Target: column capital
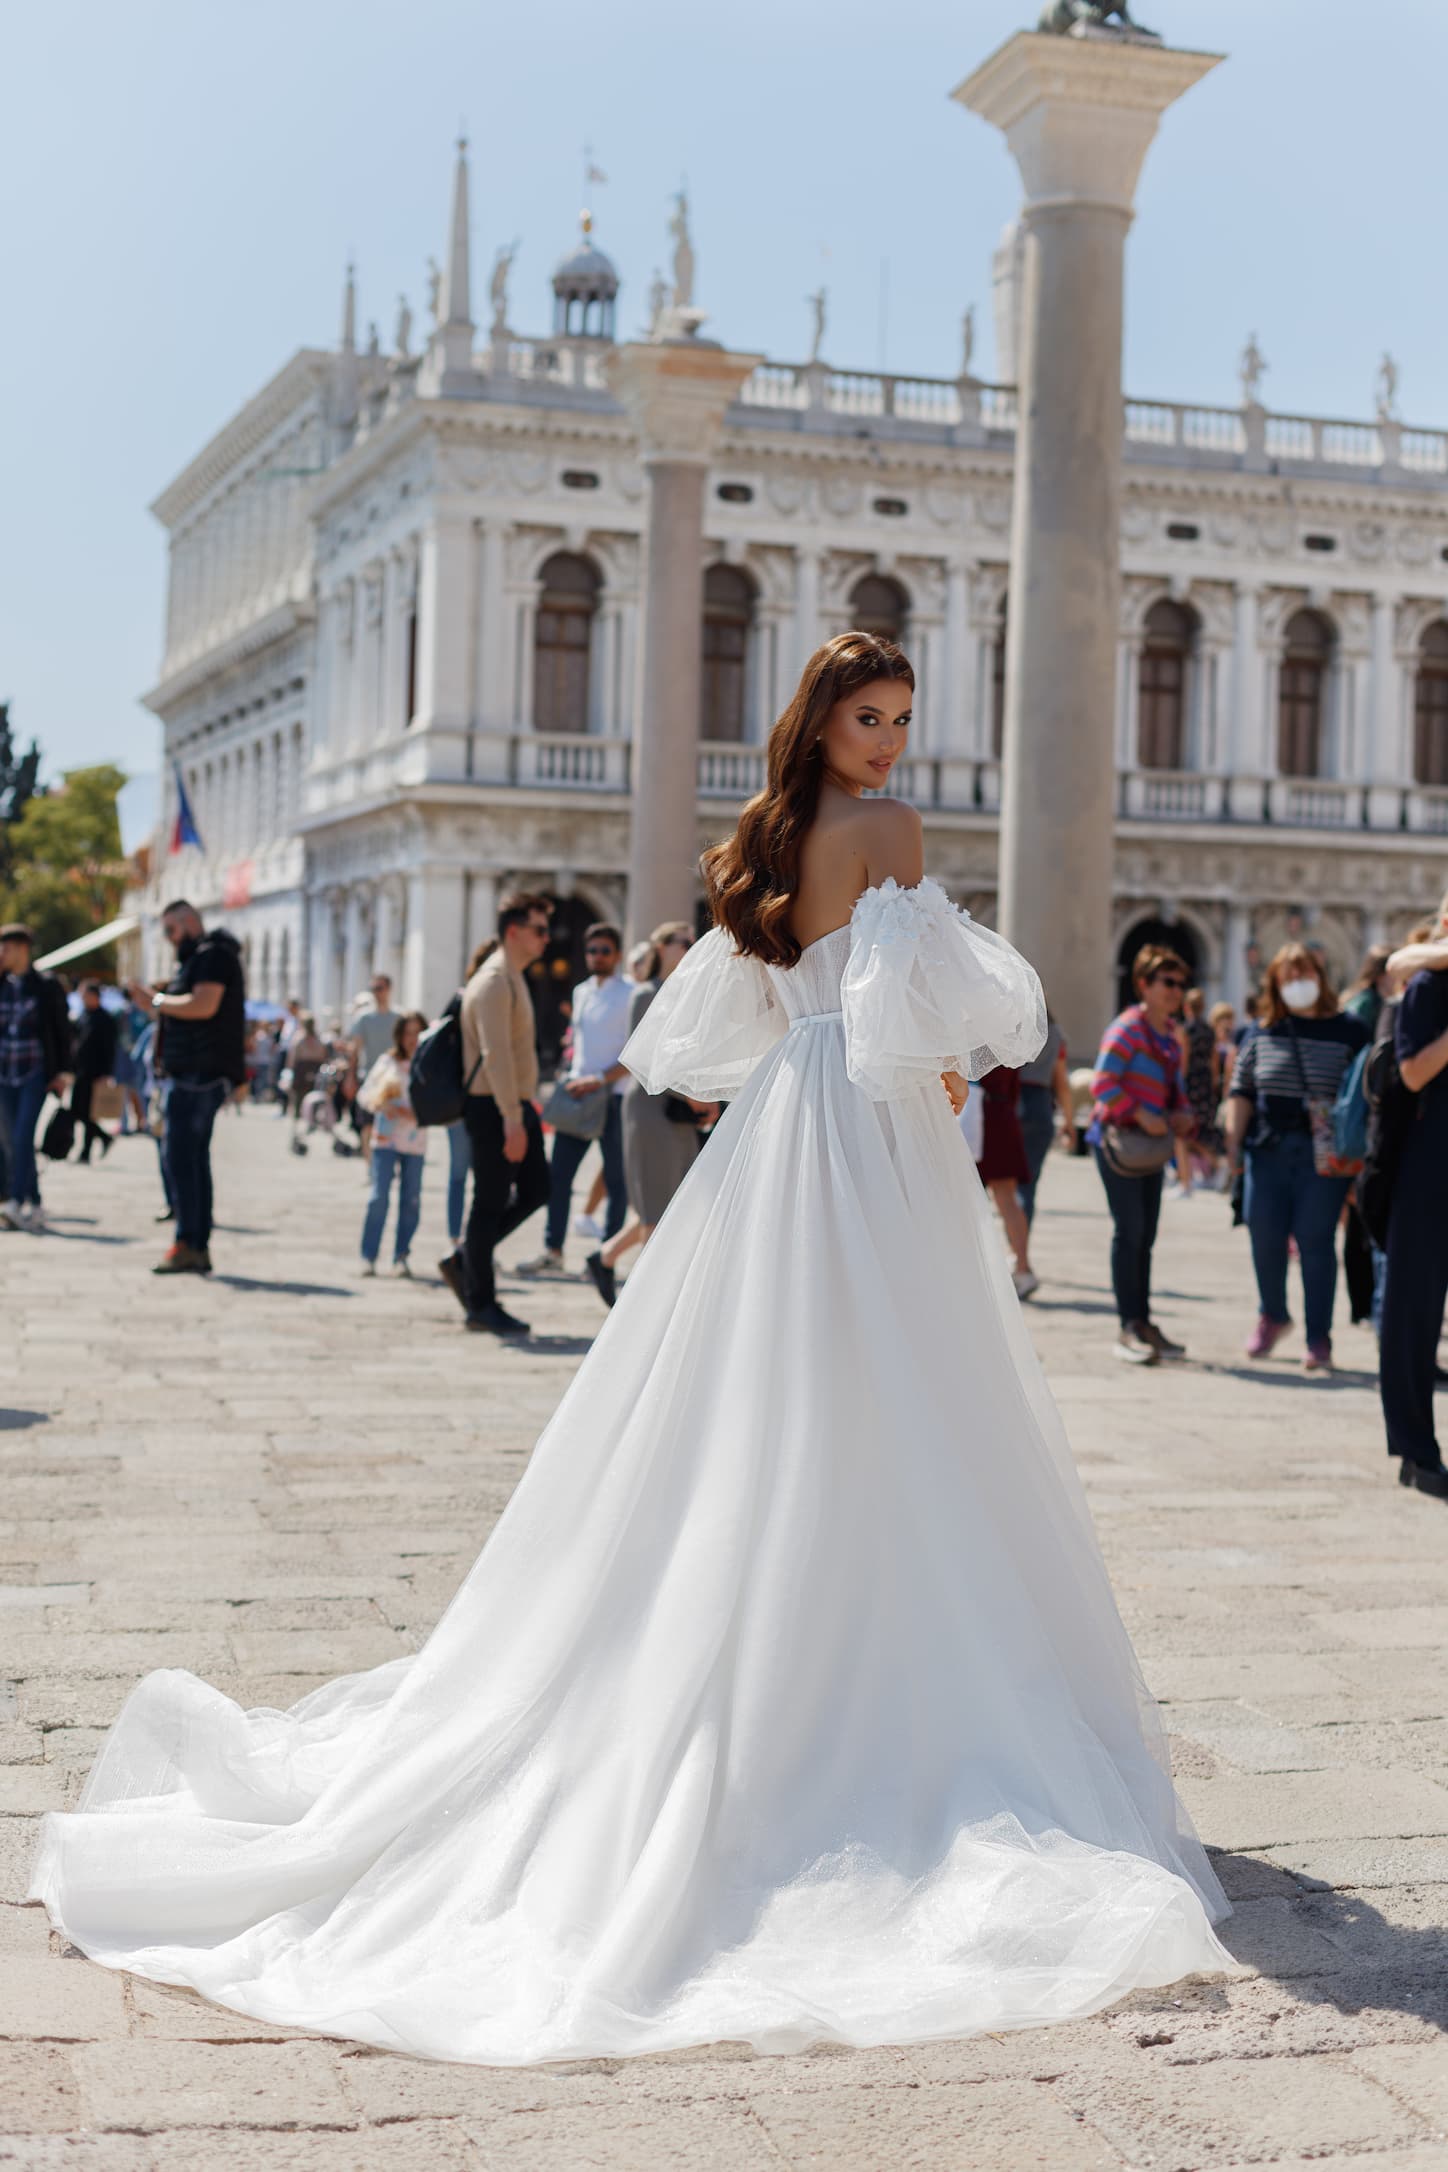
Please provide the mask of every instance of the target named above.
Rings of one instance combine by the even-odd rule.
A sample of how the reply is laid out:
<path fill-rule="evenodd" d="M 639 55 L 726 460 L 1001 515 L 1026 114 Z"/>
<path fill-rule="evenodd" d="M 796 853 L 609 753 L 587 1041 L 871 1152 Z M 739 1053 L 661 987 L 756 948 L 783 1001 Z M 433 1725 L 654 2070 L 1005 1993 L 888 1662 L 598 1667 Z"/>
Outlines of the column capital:
<path fill-rule="evenodd" d="M 1055 207 L 1111 210 L 1129 219 L 1141 166 L 1163 111 L 1220 61 L 1222 55 L 1177 49 L 1109 32 L 1079 37 L 1024 31 L 1015 34 L 952 92 L 953 99 L 1003 131 L 1026 186 L 1026 215 Z"/>
<path fill-rule="evenodd" d="M 644 464 L 673 461 L 707 465 L 720 441 L 725 413 L 744 382 L 764 358 L 759 354 L 736 353 L 697 338 L 630 343 L 611 352 L 605 365 L 610 387 L 625 405 L 639 433 Z"/>

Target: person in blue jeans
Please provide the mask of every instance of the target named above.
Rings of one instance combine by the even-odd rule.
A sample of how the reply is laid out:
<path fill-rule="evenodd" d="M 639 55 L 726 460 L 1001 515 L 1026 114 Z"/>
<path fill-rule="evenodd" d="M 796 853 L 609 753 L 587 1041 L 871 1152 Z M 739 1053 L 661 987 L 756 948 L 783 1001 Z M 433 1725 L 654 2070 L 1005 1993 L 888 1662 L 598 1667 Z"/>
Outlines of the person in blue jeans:
<path fill-rule="evenodd" d="M 1370 1038 L 1368 1028 L 1353 1013 L 1341 1011 L 1319 955 L 1300 943 L 1288 943 L 1273 958 L 1264 984 L 1255 1033 L 1241 1047 L 1232 1075 L 1227 1122 L 1229 1165 L 1245 1161 L 1245 1212 L 1259 1294 L 1260 1317 L 1245 1347 L 1249 1358 L 1266 1358 L 1291 1327 L 1287 1291 L 1289 1241 L 1296 1240 L 1302 1276 L 1307 1373 L 1329 1373 L 1332 1368 L 1331 1328 L 1337 1276 L 1336 1231 L 1351 1179 L 1318 1171 L 1312 1133 L 1312 1103 L 1332 1102 L 1354 1057 Z"/>
<path fill-rule="evenodd" d="M 136 982 L 127 984 L 131 1000 L 158 1020 L 160 1051 L 155 1067 L 168 1079 L 164 1157 L 168 1194 L 176 1209 L 175 1241 L 152 1271 L 160 1275 L 211 1272 L 210 1241 L 214 1216 L 210 1148 L 215 1119 L 233 1087 L 245 1084 L 245 986 L 239 941 L 224 928 L 207 931 L 191 903 L 178 898 L 164 908 L 160 924 L 177 958 L 177 970 L 164 990 Z"/>
<path fill-rule="evenodd" d="M 585 930 L 584 951 L 591 978 L 574 988 L 572 1002 L 572 1054 L 564 1085 L 574 1098 L 584 1098 L 606 1086 L 611 1089 L 599 1140 L 608 1200 L 604 1238 L 611 1239 L 623 1228 L 629 1205 L 623 1145 L 622 1104 L 630 1079 L 619 1058 L 628 1034 L 629 1008 L 635 984 L 621 976 L 622 936 L 614 925 L 600 922 Z M 593 1141 L 555 1130 L 550 1168 L 550 1186 L 543 1253 L 519 1266 L 520 1274 L 561 1273 L 573 1187 L 577 1172 Z"/>
<path fill-rule="evenodd" d="M 394 1178 L 399 1188 L 393 1251 L 394 1273 L 410 1276 L 409 1252 L 419 1219 L 426 1134 L 417 1123 L 409 1098 L 411 1059 L 427 1022 L 420 1012 L 410 1012 L 395 1019 L 391 1047 L 376 1058 L 360 1090 L 359 1101 L 372 1115 L 370 1185 L 361 1238 L 364 1276 L 375 1276 Z"/>
<path fill-rule="evenodd" d="M 32 932 L 23 922 L 0 927 L 0 1158 L 6 1177 L 6 1196 L 0 1203 L 0 1224 L 37 1233 L 45 1230 L 34 1145 L 36 1126 L 48 1090 L 61 1094 L 70 1055 L 71 1036 L 65 996 L 58 980 L 34 967 Z"/>

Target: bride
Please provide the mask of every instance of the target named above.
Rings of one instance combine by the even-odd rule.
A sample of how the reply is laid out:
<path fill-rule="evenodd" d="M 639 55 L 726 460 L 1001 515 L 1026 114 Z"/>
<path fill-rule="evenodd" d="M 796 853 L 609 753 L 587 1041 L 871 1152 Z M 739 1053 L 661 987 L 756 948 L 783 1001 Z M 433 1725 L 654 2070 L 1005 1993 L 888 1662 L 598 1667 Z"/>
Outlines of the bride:
<path fill-rule="evenodd" d="M 779 2053 L 824 2040 L 859 2046 L 1026 2026 L 1088 2014 L 1129 1991 L 1231 1964 L 1211 1927 L 1227 1903 L 1171 1787 L 1156 1718 L 1117 1613 L 1077 1477 L 953 1111 L 974 1075 L 1031 1057 L 1046 1032 L 1040 986 L 1028 964 L 923 879 L 920 818 L 879 791 L 905 744 L 914 674 L 897 647 L 856 631 L 822 646 L 769 739 L 766 786 L 704 865 L 716 925 L 667 981 L 624 1053 L 645 1086 L 732 1104 L 641 1258 L 466 1582 L 419 1653 L 318 1689 L 289 1711 L 243 1709 L 185 1671 L 153 1672 L 127 1700 L 74 1813 L 46 1819 L 31 1896 L 96 1961 L 195 1989 L 245 2014 L 436 2058 L 509 2065 L 739 2040 Z"/>

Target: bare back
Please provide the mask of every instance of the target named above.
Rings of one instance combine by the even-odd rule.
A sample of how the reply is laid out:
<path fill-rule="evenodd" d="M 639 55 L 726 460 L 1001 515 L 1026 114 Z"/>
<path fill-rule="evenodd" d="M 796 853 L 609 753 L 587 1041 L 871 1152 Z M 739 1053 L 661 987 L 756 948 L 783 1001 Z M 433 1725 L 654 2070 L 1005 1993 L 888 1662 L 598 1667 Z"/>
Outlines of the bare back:
<path fill-rule="evenodd" d="M 800 876 L 791 918 L 792 931 L 803 948 L 848 923 L 861 892 L 893 876 L 903 887 L 918 884 L 923 874 L 923 844 L 921 820 L 916 810 L 899 800 L 855 797 L 829 781 L 822 788 L 818 813 L 801 849 Z"/>

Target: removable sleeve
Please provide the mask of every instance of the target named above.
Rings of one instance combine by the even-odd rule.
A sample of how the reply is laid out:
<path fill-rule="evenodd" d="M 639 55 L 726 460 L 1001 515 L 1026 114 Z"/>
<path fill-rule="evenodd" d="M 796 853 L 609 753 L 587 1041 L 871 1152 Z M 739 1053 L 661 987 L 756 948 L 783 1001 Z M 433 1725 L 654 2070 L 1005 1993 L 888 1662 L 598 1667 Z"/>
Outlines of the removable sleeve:
<path fill-rule="evenodd" d="M 762 961 L 740 955 L 725 931 L 716 927 L 694 944 L 661 988 L 623 1049 L 620 1060 L 650 1093 L 672 1090 L 700 1100 L 734 1099 L 759 1062 L 785 1033 L 787 1022 Z"/>
<path fill-rule="evenodd" d="M 1046 1006 L 1039 979 L 1027 961 L 998 934 L 975 923 L 929 878 L 906 890 L 891 878 L 860 896 L 851 919 L 852 940 L 842 986 L 848 1076 L 875 1100 L 892 1100 L 949 1070 L 975 1080 L 997 1066 L 1018 1067 L 1039 1053 L 1047 1034 Z"/>

